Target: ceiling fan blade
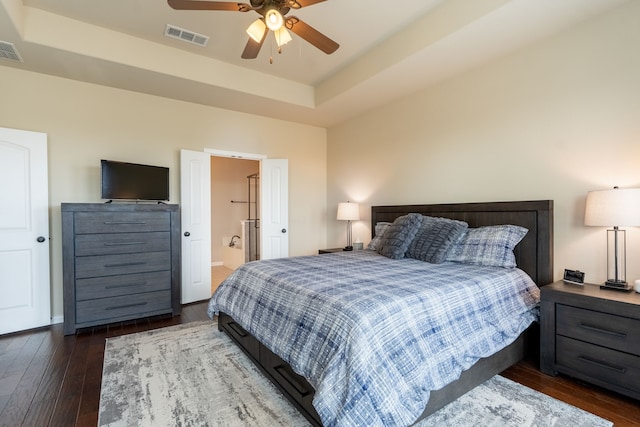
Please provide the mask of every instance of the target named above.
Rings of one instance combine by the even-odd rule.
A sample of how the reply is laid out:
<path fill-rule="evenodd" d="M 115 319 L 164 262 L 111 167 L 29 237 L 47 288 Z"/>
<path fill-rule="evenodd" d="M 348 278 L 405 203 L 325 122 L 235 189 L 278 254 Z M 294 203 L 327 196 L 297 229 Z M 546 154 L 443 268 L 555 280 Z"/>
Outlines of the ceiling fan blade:
<path fill-rule="evenodd" d="M 168 3 L 171 8 L 178 10 L 209 10 L 232 11 L 246 12 L 254 9 L 251 5 L 243 3 L 227 2 L 210 1 L 188 0 L 168 0 Z"/>
<path fill-rule="evenodd" d="M 266 28 L 260 42 L 256 42 L 253 38 L 249 37 L 247 43 L 243 52 L 241 56 L 242 59 L 255 59 L 258 55 L 268 32 L 268 28 Z"/>
<path fill-rule="evenodd" d="M 339 48 L 339 44 L 332 40 L 309 25 L 295 17 L 291 16 L 286 19 L 286 27 L 305 40 L 317 48 L 328 54 L 335 52 Z"/>
<path fill-rule="evenodd" d="M 314 4 L 326 1 L 327 0 L 287 0 L 286 2 L 288 7 L 295 9 L 301 9 L 299 8 L 310 6 Z"/>

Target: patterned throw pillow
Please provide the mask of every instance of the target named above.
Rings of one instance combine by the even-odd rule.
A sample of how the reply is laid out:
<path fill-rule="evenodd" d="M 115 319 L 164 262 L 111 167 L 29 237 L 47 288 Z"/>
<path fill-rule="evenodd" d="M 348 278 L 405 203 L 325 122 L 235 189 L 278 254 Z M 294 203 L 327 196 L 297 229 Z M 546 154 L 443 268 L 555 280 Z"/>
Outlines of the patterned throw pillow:
<path fill-rule="evenodd" d="M 377 252 L 382 255 L 392 259 L 398 259 L 403 258 L 408 247 L 415 236 L 422 222 L 422 215 L 417 213 L 412 213 L 397 218 L 388 228 L 384 233 L 378 244 Z"/>
<path fill-rule="evenodd" d="M 518 243 L 524 238 L 528 231 L 526 228 L 513 225 L 497 225 L 474 228 L 469 228 L 464 235 L 452 248 L 449 254 L 446 258 L 446 261 L 450 261 L 485 266 L 495 266 L 509 268 L 516 267 L 516 262 L 513 250 Z"/>
<path fill-rule="evenodd" d="M 373 250 L 377 250 L 380 241 L 384 233 L 388 228 L 392 224 L 389 222 L 378 222 L 375 226 L 375 235 L 372 240 L 368 243 L 367 249 Z"/>
<path fill-rule="evenodd" d="M 415 237 L 409 246 L 405 256 L 435 264 L 442 263 L 452 247 L 460 238 L 468 228 L 468 224 L 465 222 L 444 218 L 424 216 L 422 223 Z"/>

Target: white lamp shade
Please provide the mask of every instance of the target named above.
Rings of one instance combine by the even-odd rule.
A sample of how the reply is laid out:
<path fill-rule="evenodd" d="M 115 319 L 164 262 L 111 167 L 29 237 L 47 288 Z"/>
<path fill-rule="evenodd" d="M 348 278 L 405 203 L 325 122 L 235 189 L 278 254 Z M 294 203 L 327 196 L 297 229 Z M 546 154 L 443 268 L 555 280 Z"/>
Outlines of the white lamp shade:
<path fill-rule="evenodd" d="M 340 202 L 338 205 L 337 216 L 337 220 L 347 220 L 356 221 L 360 219 L 359 210 L 359 203 L 344 202 Z"/>
<path fill-rule="evenodd" d="M 278 47 L 280 47 L 288 43 L 292 40 L 292 37 L 284 26 L 282 26 L 282 27 L 274 32 L 275 37 Z"/>
<path fill-rule="evenodd" d="M 262 19 L 257 19 L 247 28 L 246 32 L 255 42 L 260 43 L 265 35 L 266 25 Z"/>
<path fill-rule="evenodd" d="M 640 226 L 640 189 L 613 189 L 609 190 L 604 190 L 588 192 L 585 211 L 585 225 L 592 226 Z"/>

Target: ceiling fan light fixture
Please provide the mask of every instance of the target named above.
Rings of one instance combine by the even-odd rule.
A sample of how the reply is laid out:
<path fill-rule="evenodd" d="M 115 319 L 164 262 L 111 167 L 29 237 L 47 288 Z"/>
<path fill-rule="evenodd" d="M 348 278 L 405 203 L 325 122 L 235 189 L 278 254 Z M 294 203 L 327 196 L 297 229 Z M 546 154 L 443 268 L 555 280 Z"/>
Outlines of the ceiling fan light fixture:
<path fill-rule="evenodd" d="M 257 19 L 247 28 L 246 32 L 255 42 L 260 43 L 263 39 L 266 27 L 265 22 L 261 19 Z"/>
<path fill-rule="evenodd" d="M 282 27 L 284 23 L 284 19 L 281 13 L 276 9 L 269 9 L 264 16 L 265 18 L 266 24 L 269 29 L 274 32 L 278 30 Z"/>
<path fill-rule="evenodd" d="M 292 40 L 292 38 L 290 34 L 284 26 L 274 32 L 275 37 L 277 45 L 280 47 L 288 43 Z"/>

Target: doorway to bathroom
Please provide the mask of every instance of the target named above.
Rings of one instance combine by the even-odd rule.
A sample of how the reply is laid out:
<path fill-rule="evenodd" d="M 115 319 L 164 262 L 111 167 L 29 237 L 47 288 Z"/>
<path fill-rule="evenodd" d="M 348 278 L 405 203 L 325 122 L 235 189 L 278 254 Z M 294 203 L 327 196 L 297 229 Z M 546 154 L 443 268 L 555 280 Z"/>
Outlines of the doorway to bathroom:
<path fill-rule="evenodd" d="M 289 235 L 288 230 L 288 159 L 270 159 L 263 155 L 229 152 L 221 150 L 206 149 L 202 152 L 182 149 L 180 153 L 180 193 L 182 248 L 181 278 L 182 284 L 181 300 L 182 304 L 208 299 L 211 295 L 212 276 L 211 271 L 213 261 L 220 262 L 212 257 L 212 248 L 220 248 L 222 243 L 220 239 L 214 242 L 211 231 L 212 227 L 212 213 L 221 205 L 212 203 L 211 157 L 222 157 L 235 159 L 254 160 L 259 164 L 259 236 L 259 259 L 268 259 L 288 256 Z"/>
<path fill-rule="evenodd" d="M 211 218 L 212 292 L 235 269 L 246 262 L 260 259 L 260 162 L 256 160 L 227 157 L 211 156 Z"/>

